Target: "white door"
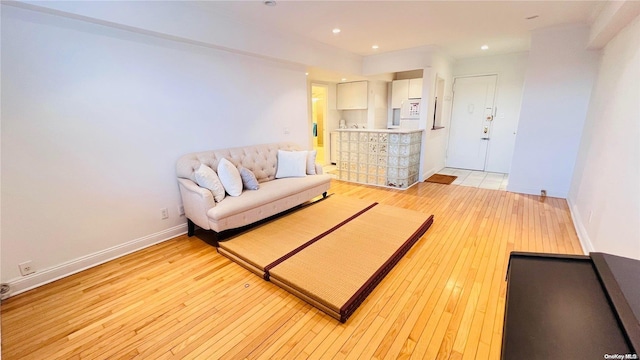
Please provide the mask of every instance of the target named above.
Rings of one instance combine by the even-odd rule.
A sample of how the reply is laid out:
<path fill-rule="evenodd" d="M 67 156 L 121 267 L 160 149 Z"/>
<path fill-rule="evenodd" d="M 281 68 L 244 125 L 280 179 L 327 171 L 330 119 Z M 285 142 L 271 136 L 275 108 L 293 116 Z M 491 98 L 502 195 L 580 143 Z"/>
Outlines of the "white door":
<path fill-rule="evenodd" d="M 455 79 L 450 136 L 446 163 L 448 167 L 476 170 L 484 170 L 485 166 L 488 145 L 491 137 L 491 127 L 493 116 L 495 91 L 497 76 L 493 75 L 484 76 L 468 77 Z"/>

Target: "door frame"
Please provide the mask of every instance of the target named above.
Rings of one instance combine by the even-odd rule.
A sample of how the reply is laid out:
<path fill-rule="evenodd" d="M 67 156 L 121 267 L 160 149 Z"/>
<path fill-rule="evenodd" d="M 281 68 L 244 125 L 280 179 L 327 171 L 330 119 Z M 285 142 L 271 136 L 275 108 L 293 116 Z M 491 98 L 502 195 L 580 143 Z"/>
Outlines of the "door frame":
<path fill-rule="evenodd" d="M 324 114 L 322 134 L 323 138 L 324 162 L 322 166 L 330 164 L 330 154 L 329 150 L 330 145 L 327 145 L 330 141 L 327 123 L 329 99 L 329 86 L 330 85 L 313 81 L 309 83 L 309 97 L 308 101 L 309 107 L 309 118 L 308 122 L 309 126 L 309 140 L 310 148 L 313 149 L 313 136 L 312 132 L 313 120 L 313 87 L 320 87 L 324 88 L 325 97 L 324 106 Z"/>
<path fill-rule="evenodd" d="M 454 75 L 452 82 L 452 92 L 453 94 L 451 104 L 451 108 L 453 109 L 453 104 L 455 100 L 455 83 L 457 79 L 462 78 L 470 78 L 488 76 L 496 76 L 496 83 L 494 91 L 494 96 L 493 100 L 492 109 L 494 120 L 497 115 L 497 110 L 496 105 L 498 96 L 500 79 L 500 74 L 497 72 L 489 72 L 487 73 L 482 73 L 462 75 Z M 453 132 L 449 131 L 448 134 L 447 145 L 445 153 L 445 165 L 447 164 L 447 160 L 449 155 L 449 147 L 451 142 L 450 140 Z M 484 161 L 482 171 L 486 171 L 487 161 L 490 153 L 491 145 L 490 141 L 487 145 L 487 150 Z M 452 128 L 453 118 L 453 110 L 452 110 L 449 117 L 449 127 Z M 491 122 L 491 126 L 490 133 L 493 127 L 493 122 Z"/>

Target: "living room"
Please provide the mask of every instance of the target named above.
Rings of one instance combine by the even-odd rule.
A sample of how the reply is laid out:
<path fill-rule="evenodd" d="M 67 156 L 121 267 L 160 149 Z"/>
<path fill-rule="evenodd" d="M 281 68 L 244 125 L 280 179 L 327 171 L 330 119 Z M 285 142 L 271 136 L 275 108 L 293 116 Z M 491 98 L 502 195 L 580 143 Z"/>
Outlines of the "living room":
<path fill-rule="evenodd" d="M 175 162 L 181 155 L 197 151 L 284 141 L 293 141 L 309 147 L 307 64 L 337 68 L 350 73 L 363 73 L 363 64 L 376 65 L 362 57 L 324 45 L 301 41 L 292 35 L 261 34 L 252 26 L 241 27 L 224 16 L 212 22 L 205 15 L 176 2 L 75 4 L 59 2 L 37 5 L 19 2 L 2 4 L 2 283 L 9 283 L 16 294 L 185 233 L 187 220 L 178 214 L 181 203 L 175 176 Z M 589 51 L 598 56 L 586 60 L 593 66 L 588 89 L 581 83 L 554 84 L 558 76 L 572 71 L 575 59 L 549 57 L 545 37 L 558 38 L 554 29 L 535 33 L 531 49 L 518 131 L 529 135 L 516 144 L 511 172 L 513 184 L 526 194 L 544 188 L 558 191 L 549 195 L 567 199 L 583 251 L 601 251 L 640 259 L 639 208 L 638 99 L 638 19 L 604 11 L 588 30 L 563 38 L 570 43 L 578 36 L 604 37 L 601 49 L 576 52 L 577 61 L 584 61 Z M 423 164 L 423 175 L 443 164 L 447 138 L 437 133 L 424 151 L 435 155 Z M 434 56 L 431 71 L 452 75 L 453 61 Z M 553 91 L 576 90 L 569 95 L 579 109 L 563 107 L 567 100 Z M 30 261 L 36 273 L 21 277 L 18 265 Z M 572 119 L 556 134 L 546 130 L 564 117 Z M 556 101 L 543 112 L 545 98 L 527 94 L 549 93 Z M 552 63 L 562 64 L 551 74 L 539 76 Z M 162 208 L 168 209 L 168 219 L 161 219 Z M 228 36 L 231 31 L 224 26 L 234 26 L 235 38 Z M 625 4 L 620 12 L 633 15 Z M 176 25 L 176 17 L 190 19 Z M 540 138 L 550 140 L 540 147 Z M 238 39 L 254 39 L 238 44 Z"/>

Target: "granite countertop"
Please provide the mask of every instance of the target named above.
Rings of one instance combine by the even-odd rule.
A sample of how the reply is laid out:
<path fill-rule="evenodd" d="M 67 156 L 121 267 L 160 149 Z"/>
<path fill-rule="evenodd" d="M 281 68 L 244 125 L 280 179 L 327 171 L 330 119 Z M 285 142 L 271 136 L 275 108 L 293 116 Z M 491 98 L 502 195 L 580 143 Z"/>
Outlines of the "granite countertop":
<path fill-rule="evenodd" d="M 423 129 L 398 129 L 400 128 L 392 129 L 377 129 L 357 128 L 359 129 L 352 128 L 348 128 L 346 129 L 335 129 L 334 131 L 358 132 L 373 132 L 394 133 L 408 133 L 421 132 L 425 130 Z"/>

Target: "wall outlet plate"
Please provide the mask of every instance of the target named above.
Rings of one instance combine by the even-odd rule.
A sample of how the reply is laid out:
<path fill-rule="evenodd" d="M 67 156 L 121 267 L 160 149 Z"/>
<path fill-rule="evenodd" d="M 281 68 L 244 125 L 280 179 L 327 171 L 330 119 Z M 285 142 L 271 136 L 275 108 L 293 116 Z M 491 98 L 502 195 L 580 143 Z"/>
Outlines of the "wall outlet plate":
<path fill-rule="evenodd" d="M 31 274 L 35 273 L 35 269 L 32 264 L 32 261 L 28 261 L 18 264 L 19 269 L 22 276 L 30 275 Z"/>

